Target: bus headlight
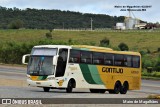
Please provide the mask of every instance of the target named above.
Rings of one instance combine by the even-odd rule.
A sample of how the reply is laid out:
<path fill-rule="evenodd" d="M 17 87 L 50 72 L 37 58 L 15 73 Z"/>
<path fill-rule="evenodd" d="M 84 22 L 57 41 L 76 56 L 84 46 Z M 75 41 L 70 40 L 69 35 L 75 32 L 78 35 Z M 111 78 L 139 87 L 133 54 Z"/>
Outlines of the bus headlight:
<path fill-rule="evenodd" d="M 48 77 L 47 80 L 54 80 L 56 78 L 54 77 Z"/>
<path fill-rule="evenodd" d="M 30 79 L 31 81 L 31 77 L 27 75 L 27 79 Z"/>

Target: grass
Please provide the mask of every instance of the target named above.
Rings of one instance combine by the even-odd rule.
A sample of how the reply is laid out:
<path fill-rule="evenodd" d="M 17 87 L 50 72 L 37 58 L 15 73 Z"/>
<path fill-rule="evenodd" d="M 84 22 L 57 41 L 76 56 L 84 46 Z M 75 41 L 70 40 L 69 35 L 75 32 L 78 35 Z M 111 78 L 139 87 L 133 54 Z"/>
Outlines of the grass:
<path fill-rule="evenodd" d="M 8 64 L 0 63 L 0 66 L 5 66 L 12 67 L 10 66 L 15 67 L 22 67 L 26 68 L 27 66 L 28 65 L 20 64 Z"/>
<path fill-rule="evenodd" d="M 8 42 L 12 41 L 17 42 L 30 42 L 44 38 L 45 32 L 47 32 L 47 30 L 33 30 L 27 29 L 23 29 L 21 30 L 0 30 L 0 42 Z"/>
<path fill-rule="evenodd" d="M 143 79 L 150 80 L 160 80 L 160 77 L 155 77 L 145 76 L 140 77 Z"/>
<path fill-rule="evenodd" d="M 149 79 L 156 80 L 160 80 L 160 72 L 156 72 L 154 71 L 151 73 L 146 72 L 148 71 L 143 71 L 142 74 L 142 79 Z"/>
<path fill-rule="evenodd" d="M 102 32 L 96 31 L 95 32 L 89 31 L 53 31 L 52 33 L 53 37 L 53 41 L 61 41 L 66 42 L 70 39 L 71 39 L 75 42 L 81 44 L 92 43 L 96 43 L 94 44 L 99 45 L 99 41 L 105 37 L 109 38 L 110 40 L 111 47 L 116 47 L 122 42 L 126 43 L 132 51 L 137 51 L 149 49 L 151 51 L 157 51 L 157 50 L 160 46 L 159 47 L 160 39 L 160 32 L 112 32 L 100 31 Z M 39 30 L 25 29 L 22 29 L 18 30 L 0 30 L 0 43 L 9 42 L 9 41 L 22 42 L 31 42 L 39 40 L 42 40 L 46 38 L 45 35 L 50 30 Z"/>
<path fill-rule="evenodd" d="M 151 58 L 152 59 L 157 59 L 157 58 L 160 54 L 160 52 L 156 52 L 160 47 L 159 42 L 160 44 L 160 30 L 159 32 L 155 32 L 141 31 L 132 32 L 128 31 L 119 31 L 117 32 L 112 30 L 110 31 L 105 30 L 103 31 L 52 31 L 53 38 L 52 40 L 59 43 L 60 41 L 61 43 L 68 42 L 70 39 L 73 43 L 80 44 L 89 44 L 89 45 L 93 44 L 98 46 L 100 41 L 101 40 L 106 37 L 110 40 L 110 47 L 114 49 L 118 49 L 118 45 L 122 42 L 126 43 L 129 47 L 129 50 L 132 51 L 146 51 L 148 50 L 152 52 L 147 56 Z M 22 43 L 33 42 L 42 40 L 46 39 L 46 38 L 45 34 L 49 32 L 49 30 L 45 30 L 29 29 L 24 29 L 14 30 L 8 29 L 6 30 L 0 30 L 0 45 L 1 47 L 4 43 L 13 41 L 11 42 Z"/>
<path fill-rule="evenodd" d="M 150 95 L 146 98 L 155 99 L 160 99 L 160 95 Z"/>
<path fill-rule="evenodd" d="M 142 74 L 142 76 L 146 76 L 159 77 L 160 79 L 160 72 L 154 72 L 156 71 L 149 73 L 147 71 L 143 71 Z"/>

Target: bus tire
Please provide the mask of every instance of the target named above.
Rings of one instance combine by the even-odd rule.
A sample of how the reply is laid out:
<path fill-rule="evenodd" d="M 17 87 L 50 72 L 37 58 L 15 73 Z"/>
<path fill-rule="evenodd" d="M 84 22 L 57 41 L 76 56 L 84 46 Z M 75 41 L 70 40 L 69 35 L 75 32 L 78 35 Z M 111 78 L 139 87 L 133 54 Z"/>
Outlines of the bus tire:
<path fill-rule="evenodd" d="M 114 89 L 112 90 L 108 90 L 110 94 L 118 94 L 119 93 L 121 89 L 121 85 L 120 81 L 117 81 L 114 86 Z"/>
<path fill-rule="evenodd" d="M 69 79 L 68 85 L 66 89 L 67 94 L 68 93 L 72 93 L 73 87 L 72 81 L 70 80 Z"/>
<path fill-rule="evenodd" d="M 120 92 L 121 88 L 121 84 L 118 80 L 115 84 L 114 88 L 113 92 L 114 90 L 114 94 L 118 94 Z"/>
<path fill-rule="evenodd" d="M 128 82 L 126 80 L 123 84 L 123 86 L 121 88 L 120 93 L 122 94 L 126 94 L 129 88 Z"/>
<path fill-rule="evenodd" d="M 51 87 L 43 87 L 44 92 L 49 92 L 50 88 Z"/>

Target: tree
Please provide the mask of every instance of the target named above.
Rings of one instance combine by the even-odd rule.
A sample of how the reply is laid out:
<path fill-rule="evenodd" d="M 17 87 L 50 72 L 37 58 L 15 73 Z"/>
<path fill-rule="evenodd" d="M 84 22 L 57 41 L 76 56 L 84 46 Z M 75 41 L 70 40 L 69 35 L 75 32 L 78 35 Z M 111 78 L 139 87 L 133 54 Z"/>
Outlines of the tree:
<path fill-rule="evenodd" d="M 46 34 L 46 38 L 48 39 L 52 39 L 52 34 L 53 33 L 49 32 L 47 33 Z"/>
<path fill-rule="evenodd" d="M 106 47 L 109 46 L 110 42 L 110 40 L 109 39 L 105 37 L 104 39 L 100 40 L 100 46 Z"/>
<path fill-rule="evenodd" d="M 90 21 L 89 21 L 91 17 L 94 18 L 94 28 L 112 28 L 113 25 L 118 22 L 122 22 L 124 19 L 124 17 L 123 16 L 117 17 L 115 15 L 115 17 L 103 14 L 91 14 L 85 13 L 83 14 L 79 12 L 66 11 L 56 10 L 37 9 L 33 9 L 29 8 L 23 9 L 22 10 L 15 7 L 14 8 L 10 8 L 0 7 L 0 16 L 1 18 L 0 23 L 4 25 L 8 25 L 8 22 L 12 22 L 12 24 L 10 24 L 10 28 L 18 29 L 17 28 L 15 25 L 15 19 L 18 18 L 24 21 L 25 23 L 25 28 L 42 29 L 51 29 L 58 28 L 56 29 L 63 28 L 65 24 L 65 28 L 89 28 L 90 26 Z M 0 28 L 3 28 L 3 26 L 0 26 Z"/>
<path fill-rule="evenodd" d="M 160 71 L 160 56 L 159 56 L 156 64 L 155 69 L 158 71 Z"/>
<path fill-rule="evenodd" d="M 123 43 L 121 43 L 117 46 L 119 47 L 121 51 L 128 51 L 129 49 L 128 45 L 122 42 Z"/>
<path fill-rule="evenodd" d="M 138 52 L 142 55 L 141 56 L 147 55 L 146 54 L 148 53 L 142 50 Z"/>
<path fill-rule="evenodd" d="M 18 19 L 13 21 L 9 24 L 9 28 L 12 29 L 17 29 L 22 28 L 24 24 L 22 20 Z"/>

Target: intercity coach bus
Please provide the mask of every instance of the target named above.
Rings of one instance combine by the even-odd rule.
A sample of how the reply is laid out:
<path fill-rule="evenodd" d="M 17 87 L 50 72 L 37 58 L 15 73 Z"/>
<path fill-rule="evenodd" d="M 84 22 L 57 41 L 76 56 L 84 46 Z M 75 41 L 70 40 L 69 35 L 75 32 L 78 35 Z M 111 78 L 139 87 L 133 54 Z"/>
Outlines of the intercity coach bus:
<path fill-rule="evenodd" d="M 109 93 L 116 94 L 120 93 L 122 94 L 126 94 L 128 90 L 136 90 L 140 89 L 141 85 L 141 57 L 140 53 L 136 52 L 124 51 L 115 51 L 109 48 L 100 47 L 83 45 L 75 45 L 71 46 L 61 45 L 41 45 L 39 46 L 34 46 L 31 52 L 31 54 L 27 54 L 23 56 L 22 61 L 23 64 L 28 64 L 27 69 L 27 82 L 29 86 L 40 87 L 46 92 L 48 92 L 52 89 L 65 89 L 67 93 L 71 93 L 73 88 L 84 88 L 89 89 L 91 93 L 105 93 L 107 90 Z M 29 57 L 29 61 L 27 63 L 26 59 L 27 55 Z"/>

